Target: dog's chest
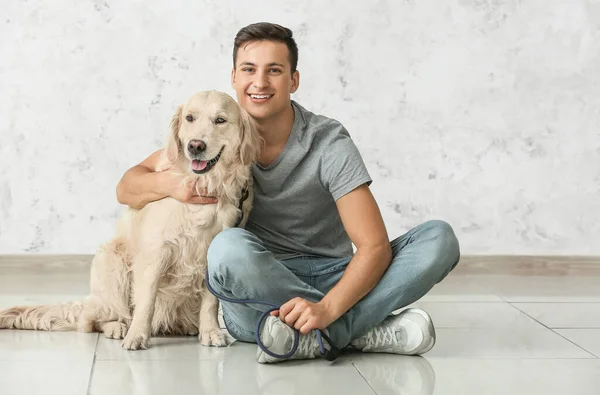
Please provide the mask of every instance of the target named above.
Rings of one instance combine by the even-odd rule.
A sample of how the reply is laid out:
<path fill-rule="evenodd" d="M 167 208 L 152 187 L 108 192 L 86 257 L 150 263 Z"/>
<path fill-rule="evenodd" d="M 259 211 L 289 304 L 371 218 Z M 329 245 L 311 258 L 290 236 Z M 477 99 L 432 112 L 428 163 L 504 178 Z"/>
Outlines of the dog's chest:
<path fill-rule="evenodd" d="M 202 282 L 205 277 L 207 265 L 206 258 L 207 247 L 201 243 L 195 243 L 193 239 L 183 237 L 178 240 L 177 254 L 164 274 L 162 283 L 159 287 L 163 293 L 175 296 L 178 298 L 195 297 L 200 291 Z"/>
<path fill-rule="evenodd" d="M 221 205 L 215 204 L 208 205 L 194 204 L 190 204 L 185 207 L 185 216 L 187 224 L 187 228 L 198 232 L 198 238 L 213 238 L 219 232 L 226 228 L 234 226 L 237 221 L 238 211 L 234 205 L 230 204 L 225 204 Z"/>
<path fill-rule="evenodd" d="M 201 291 L 201 284 L 206 275 L 207 263 L 207 252 L 211 242 L 219 232 L 233 225 L 237 219 L 237 210 L 231 205 L 224 205 L 217 209 L 216 205 L 207 206 L 193 205 L 186 207 L 183 213 L 179 213 L 185 220 L 179 222 L 182 226 L 172 233 L 167 243 L 174 247 L 175 256 L 165 276 L 161 287 L 164 292 L 175 294 L 192 296 Z"/>

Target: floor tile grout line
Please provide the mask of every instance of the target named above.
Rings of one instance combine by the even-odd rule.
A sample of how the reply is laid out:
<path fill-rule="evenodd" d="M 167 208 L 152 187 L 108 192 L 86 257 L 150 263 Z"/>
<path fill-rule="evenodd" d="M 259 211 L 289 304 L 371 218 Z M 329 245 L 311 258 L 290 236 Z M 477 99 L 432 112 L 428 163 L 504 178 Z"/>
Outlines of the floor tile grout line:
<path fill-rule="evenodd" d="M 489 279 L 487 283 L 484 279 L 484 284 L 478 284 L 478 288 L 479 288 L 481 292 L 486 292 L 486 295 L 490 295 L 499 299 L 499 302 L 508 302 L 505 298 L 500 295 L 500 293 L 495 290 L 493 290 L 493 286 L 490 285 L 489 281 Z M 473 278 L 467 276 L 466 278 Z"/>
<path fill-rule="evenodd" d="M 600 302 L 588 302 L 590 301 L 584 302 L 555 302 L 557 301 L 551 302 L 538 302 L 540 301 L 534 302 L 524 302 L 513 301 L 507 303 L 524 304 L 595 304 L 600 305 Z"/>
<path fill-rule="evenodd" d="M 510 303 L 503 300 L 476 301 L 472 300 L 443 300 L 445 301 L 437 300 L 419 300 L 413 303 L 416 304 L 438 304 L 436 303 L 445 304 L 453 303 L 456 304 L 503 304 Z"/>
<path fill-rule="evenodd" d="M 100 334 L 98 332 L 94 350 L 92 365 L 90 371 L 89 379 L 87 388 L 86 395 L 90 395 L 91 391 L 91 387 L 93 378 L 97 356 L 97 350 L 100 338 Z"/>
<path fill-rule="evenodd" d="M 504 297 L 498 294 L 494 293 L 495 297 L 496 296 L 504 302 L 510 304 L 510 302 L 505 298 L 507 297 Z"/>
<path fill-rule="evenodd" d="M 591 355 L 595 357 L 595 359 L 600 359 L 600 354 L 598 355 L 584 348 L 568 338 L 552 329 L 549 329 L 554 333 L 573 344 L 585 351 L 589 353 Z"/>
<path fill-rule="evenodd" d="M 594 357 L 596 359 L 600 359 L 600 357 L 595 354 L 584 348 L 578 344 L 562 335 L 546 325 L 537 319 L 520 309 L 512 303 L 507 303 L 522 314 L 528 317 L 553 333 L 559 336 L 577 347 L 587 353 Z"/>
<path fill-rule="evenodd" d="M 507 302 L 508 306 L 509 304 L 510 306 L 521 314 L 539 324 L 546 329 L 553 331 L 552 330 L 552 329 L 548 327 L 548 326 L 519 308 L 513 303 L 511 302 Z"/>
<path fill-rule="evenodd" d="M 364 376 L 360 371 L 356 365 L 354 361 L 351 360 L 351 364 L 359 375 L 369 387 L 373 393 L 373 394 L 377 395 L 377 393 L 373 387 L 372 388 L 371 384 Z"/>
<path fill-rule="evenodd" d="M 578 330 L 595 330 L 600 331 L 600 326 L 592 327 L 572 327 L 574 326 L 566 327 L 559 327 L 551 326 L 553 327 L 548 327 L 549 329 L 556 330 L 571 330 L 569 329 Z"/>
<path fill-rule="evenodd" d="M 593 361 L 599 359 L 592 355 L 589 357 L 557 357 L 549 356 L 551 357 L 539 356 L 516 356 L 512 357 L 502 356 L 470 356 L 433 356 L 427 357 L 433 360 L 450 360 L 454 359 L 465 360 L 481 360 L 490 361 L 494 360 L 511 361 L 521 360 L 538 361 L 560 360 L 561 361 L 573 361 L 577 360 L 586 361 Z"/>

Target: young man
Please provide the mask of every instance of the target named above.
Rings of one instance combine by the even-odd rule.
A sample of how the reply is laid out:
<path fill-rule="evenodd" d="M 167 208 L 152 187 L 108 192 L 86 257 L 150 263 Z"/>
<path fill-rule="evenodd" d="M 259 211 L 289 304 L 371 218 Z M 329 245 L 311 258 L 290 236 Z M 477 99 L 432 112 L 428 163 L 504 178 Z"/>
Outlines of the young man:
<path fill-rule="evenodd" d="M 458 241 L 451 227 L 443 221 L 429 221 L 390 242 L 378 206 L 369 189 L 371 178 L 356 147 L 345 128 L 335 120 L 311 113 L 290 98 L 299 87 L 298 50 L 290 30 L 279 25 L 259 23 L 242 28 L 237 34 L 234 43 L 231 81 L 239 103 L 251 116 L 266 145 L 253 169 L 255 184 L 255 204 L 245 229 L 228 229 L 216 236 L 208 251 L 209 281 L 218 293 L 232 298 L 265 300 L 281 305 L 280 309 L 267 318 L 261 332 L 261 342 L 274 353 L 285 354 L 291 349 L 295 327 L 301 334 L 299 348 L 290 359 L 313 358 L 320 354 L 314 329 L 323 329 L 338 348 L 349 346 L 365 352 L 383 352 L 412 355 L 428 352 L 435 344 L 435 331 L 429 315 L 421 309 L 407 309 L 395 316 L 390 313 L 418 300 L 455 267 L 460 257 Z M 155 152 L 141 163 L 127 171 L 117 188 L 118 202 L 139 208 L 152 201 L 171 196 L 183 202 L 209 204 L 216 202 L 209 196 L 196 196 L 194 190 L 180 191 L 179 177 L 169 171 L 152 173 L 159 152 Z M 255 327 L 263 307 L 223 302 L 222 306 L 226 325 L 232 336 L 241 341 L 255 342 Z M 257 359 L 262 363 L 282 361 L 266 354 L 259 347 Z M 353 254 L 352 243 L 357 247 Z"/>

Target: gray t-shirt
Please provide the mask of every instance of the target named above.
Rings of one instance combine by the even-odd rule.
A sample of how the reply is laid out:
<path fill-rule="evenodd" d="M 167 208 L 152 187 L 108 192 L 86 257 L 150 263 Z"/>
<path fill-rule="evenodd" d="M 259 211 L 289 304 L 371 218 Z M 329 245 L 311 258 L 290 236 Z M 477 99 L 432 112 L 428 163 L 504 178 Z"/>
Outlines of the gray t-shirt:
<path fill-rule="evenodd" d="M 353 254 L 352 244 L 342 224 L 335 202 L 341 197 L 363 184 L 370 185 L 372 181 L 359 152 L 346 129 L 336 120 L 312 113 L 292 100 L 295 116 L 291 133 L 283 151 L 269 166 L 263 167 L 257 164 L 253 166 L 254 186 L 254 205 L 246 226 L 247 230 L 258 236 L 278 260 L 299 256 L 347 257 Z"/>

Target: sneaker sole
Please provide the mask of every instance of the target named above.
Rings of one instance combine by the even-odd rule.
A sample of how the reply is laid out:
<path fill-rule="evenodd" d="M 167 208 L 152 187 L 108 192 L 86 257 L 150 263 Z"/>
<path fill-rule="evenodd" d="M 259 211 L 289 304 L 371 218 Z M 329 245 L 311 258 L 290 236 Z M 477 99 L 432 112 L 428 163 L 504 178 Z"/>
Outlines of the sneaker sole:
<path fill-rule="evenodd" d="M 431 340 L 427 345 L 417 352 L 417 354 L 422 354 L 426 353 L 431 350 L 434 346 L 436 342 L 436 334 L 434 326 L 431 317 L 424 310 L 417 308 L 410 308 L 403 311 L 419 314 L 421 316 L 427 321 L 429 331 L 431 336 Z"/>

